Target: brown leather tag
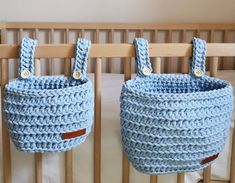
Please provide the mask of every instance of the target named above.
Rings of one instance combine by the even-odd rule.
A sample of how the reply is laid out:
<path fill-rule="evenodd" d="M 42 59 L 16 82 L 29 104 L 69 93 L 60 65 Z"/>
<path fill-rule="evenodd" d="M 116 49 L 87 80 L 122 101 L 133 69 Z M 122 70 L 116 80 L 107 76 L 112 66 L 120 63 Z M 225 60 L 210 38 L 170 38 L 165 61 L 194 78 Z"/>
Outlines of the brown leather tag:
<path fill-rule="evenodd" d="M 201 164 L 205 164 L 210 162 L 216 159 L 219 155 L 219 153 L 217 154 L 206 158 L 201 161 Z"/>
<path fill-rule="evenodd" d="M 62 139 L 64 140 L 65 139 L 69 139 L 84 135 L 85 133 L 86 135 L 86 128 L 82 129 L 76 131 L 64 133 L 62 133 Z"/>

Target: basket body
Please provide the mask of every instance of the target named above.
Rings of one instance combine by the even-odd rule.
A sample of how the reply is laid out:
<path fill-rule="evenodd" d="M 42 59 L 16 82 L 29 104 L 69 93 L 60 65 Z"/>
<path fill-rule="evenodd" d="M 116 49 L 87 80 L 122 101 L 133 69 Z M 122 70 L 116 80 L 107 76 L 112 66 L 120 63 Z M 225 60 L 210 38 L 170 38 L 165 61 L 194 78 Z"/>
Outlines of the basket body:
<path fill-rule="evenodd" d="M 135 168 L 142 172 L 150 174 L 159 174 L 183 172 L 199 170 L 209 165 L 214 157 L 223 150 L 226 139 L 228 135 L 231 119 L 233 104 L 233 96 L 231 84 L 225 81 L 206 76 L 198 78 L 192 75 L 186 74 L 152 74 L 145 77 L 137 76 L 137 78 L 126 82 L 123 86 L 120 99 L 121 117 L 121 131 L 123 147 L 124 151 Z"/>
<path fill-rule="evenodd" d="M 4 109 L 6 113 L 7 123 L 11 139 L 18 150 L 29 152 L 57 152 L 69 150 L 84 142 L 91 130 L 93 118 L 94 104 L 94 96 L 92 88 L 92 84 L 90 80 L 86 78 L 80 79 L 75 79 L 71 77 L 59 76 L 31 76 L 30 78 L 26 79 L 19 78 L 10 82 L 6 87 L 6 96 L 4 100 Z"/>

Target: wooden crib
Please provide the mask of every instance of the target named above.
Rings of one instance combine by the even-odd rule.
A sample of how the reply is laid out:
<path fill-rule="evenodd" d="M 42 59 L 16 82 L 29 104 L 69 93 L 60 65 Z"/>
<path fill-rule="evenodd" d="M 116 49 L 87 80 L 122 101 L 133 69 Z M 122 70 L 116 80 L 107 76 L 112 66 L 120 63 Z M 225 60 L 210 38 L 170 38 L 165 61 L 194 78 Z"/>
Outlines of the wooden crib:
<path fill-rule="evenodd" d="M 235 70 L 235 24 L 109 24 L 85 23 L 81 24 L 77 23 L 27 23 L 5 22 L 0 24 L 1 34 L 0 56 L 1 62 L 1 103 L 3 100 L 4 92 L 4 86 L 11 79 L 17 77 L 17 63 L 19 55 L 19 42 L 25 35 L 39 40 L 39 44 L 36 49 L 35 58 L 35 67 L 37 75 L 44 74 L 48 75 L 61 74 L 70 75 L 71 62 L 75 47 L 74 43 L 77 37 L 85 37 L 93 41 L 90 53 L 89 71 L 95 73 L 95 106 L 94 129 L 94 183 L 101 183 L 101 132 L 101 91 L 101 76 L 103 72 L 111 73 L 115 72 L 120 73 L 124 73 L 124 80 L 129 80 L 131 77 L 131 73 L 135 72 L 135 68 L 133 60 L 135 54 L 133 45 L 129 44 L 135 36 L 148 38 L 150 45 L 150 54 L 154 68 L 154 72 L 159 73 L 163 72 L 168 73 L 175 72 L 188 73 L 188 59 L 192 53 L 192 46 L 188 43 L 193 36 L 201 37 L 209 42 L 208 47 L 207 56 L 209 60 L 207 67 L 211 76 L 216 76 L 218 69 L 231 69 Z M 3 158 L 3 183 L 12 183 L 12 159 L 11 154 L 10 141 L 5 123 L 2 123 Z M 73 183 L 73 152 L 72 150 L 65 153 L 65 183 Z M 35 183 L 42 183 L 42 162 L 43 154 L 35 153 Z M 130 165 L 125 155 L 123 155 L 122 168 L 122 183 L 130 183 L 129 173 Z M 233 135 L 233 144 L 230 177 L 230 181 L 225 182 L 235 183 L 235 135 Z M 212 182 L 225 183 L 224 181 L 211 181 L 211 166 L 203 170 L 203 182 L 206 183 Z M 184 173 L 177 174 L 177 183 L 184 183 Z M 150 183 L 157 183 L 158 177 L 153 175 L 150 178 Z M 4 121 L 4 114 L 2 111 L 2 122 Z M 57 66 L 58 61 L 61 64 Z M 58 67 L 56 72 L 55 67 Z"/>

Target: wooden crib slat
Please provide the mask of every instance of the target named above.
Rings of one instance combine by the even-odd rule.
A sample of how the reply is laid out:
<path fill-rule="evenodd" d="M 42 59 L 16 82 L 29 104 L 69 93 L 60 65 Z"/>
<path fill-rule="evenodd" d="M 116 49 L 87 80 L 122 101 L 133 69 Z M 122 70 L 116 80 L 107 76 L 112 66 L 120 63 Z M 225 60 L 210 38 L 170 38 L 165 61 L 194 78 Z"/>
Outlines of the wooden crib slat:
<path fill-rule="evenodd" d="M 130 181 L 130 164 L 128 159 L 126 155 L 124 154 L 126 153 L 123 153 L 122 162 L 122 183 L 129 183 Z M 124 81 L 130 80 L 131 78 L 131 58 L 125 58 L 124 67 Z"/>
<path fill-rule="evenodd" d="M 197 29 L 196 32 L 196 37 L 200 38 L 201 37 L 201 33 L 200 29 Z"/>
<path fill-rule="evenodd" d="M 161 70 L 161 58 L 159 57 L 155 58 L 153 60 L 153 72 L 160 74 Z M 152 42 L 155 43 L 158 41 L 158 31 L 156 30 L 154 30 L 152 36 Z M 158 181 L 158 176 L 156 175 L 150 175 L 150 183 L 157 183 Z"/>
<path fill-rule="evenodd" d="M 129 41 L 129 30 L 127 29 L 125 29 L 123 33 L 123 38 L 122 43 L 128 43 Z M 126 59 L 130 59 L 128 58 L 124 58 L 121 60 L 123 60 L 120 65 L 120 72 L 121 74 L 126 72 L 124 70 L 125 68 L 124 64 Z"/>
<path fill-rule="evenodd" d="M 96 60 L 95 71 L 95 112 L 94 131 L 94 183 L 101 183 L 101 88 L 102 82 L 101 84 L 102 66 L 102 60 L 101 58 L 97 58 Z"/>
<path fill-rule="evenodd" d="M 210 183 L 211 175 L 211 166 L 209 166 L 203 169 L 203 183 Z"/>
<path fill-rule="evenodd" d="M 185 173 L 178 173 L 177 176 L 177 183 L 184 183 L 185 181 Z"/>
<path fill-rule="evenodd" d="M 183 60 L 181 65 L 182 69 L 181 72 L 184 73 L 188 73 L 189 71 L 189 66 L 188 57 L 183 57 Z M 177 173 L 177 183 L 184 183 L 185 181 L 185 173 Z M 184 43 L 186 42 L 186 33 L 187 33 L 185 29 L 182 31 L 181 42 Z"/>
<path fill-rule="evenodd" d="M 64 62 L 63 66 L 64 64 L 64 75 L 70 75 L 71 73 L 71 58 L 65 58 Z M 70 36 L 70 34 L 69 29 L 66 29 L 65 36 L 65 40 L 67 44 L 69 44 Z"/>
<path fill-rule="evenodd" d="M 217 72 L 218 66 L 218 57 L 213 57 L 210 61 L 210 76 L 215 77 Z M 211 179 L 211 165 L 209 166 L 204 169 L 203 170 L 203 183 L 210 183 Z"/>
<path fill-rule="evenodd" d="M 0 63 L 1 69 L 0 67 L 1 72 L 0 76 L 1 76 L 0 80 L 1 80 L 1 114 L 2 120 L 1 118 L 2 124 L 2 150 L 3 168 L 3 182 L 6 183 L 12 183 L 12 172 L 11 165 L 12 167 L 11 160 L 11 151 L 9 134 L 7 128 L 7 126 L 5 122 L 5 114 L 3 110 L 3 106 L 4 90 L 6 84 L 8 83 L 9 79 L 9 71 L 8 73 L 9 67 L 9 63 L 8 59 L 2 59 L 1 61 L 0 59 Z M 6 29 L 2 29 L 1 32 L 1 43 L 7 43 L 7 34 Z"/>
<path fill-rule="evenodd" d="M 65 152 L 65 182 L 68 183 L 72 183 L 73 181 L 73 151 L 71 150 Z M 71 74 L 71 59 L 69 58 L 65 58 L 64 65 L 64 75 L 66 76 L 70 76 Z M 66 39 L 66 43 L 69 43 L 69 29 L 66 29 L 66 33 L 65 37 Z"/>
<path fill-rule="evenodd" d="M 150 183 L 158 183 L 158 176 L 156 175 L 150 175 Z"/>
<path fill-rule="evenodd" d="M 215 77 L 217 74 L 218 68 L 218 64 L 219 58 L 217 57 L 212 57 L 210 61 L 210 76 Z"/>
<path fill-rule="evenodd" d="M 113 67 L 113 60 L 112 62 L 113 59 L 112 58 L 108 58 L 107 61 L 107 73 L 112 73 Z M 113 29 L 109 31 L 108 40 L 109 43 L 114 43 L 114 30 Z"/>
<path fill-rule="evenodd" d="M 160 73 L 161 71 L 161 58 L 159 57 L 155 58 L 153 60 L 153 72 L 156 73 Z M 158 41 L 158 30 L 153 30 L 152 37 L 152 41 L 153 43 L 157 43 Z"/>
<path fill-rule="evenodd" d="M 42 183 L 42 153 L 35 153 L 34 157 L 35 165 L 35 183 Z"/>
<path fill-rule="evenodd" d="M 171 65 L 172 58 L 168 57 L 166 58 L 165 59 L 164 70 L 166 73 L 170 73 L 172 68 Z M 167 43 L 171 43 L 172 41 L 172 30 L 168 30 L 167 32 L 166 41 Z"/>
<path fill-rule="evenodd" d="M 65 175 L 66 183 L 72 183 L 73 181 L 73 162 L 72 164 L 73 160 L 73 151 L 71 150 L 67 151 L 65 153 Z"/>
<path fill-rule="evenodd" d="M 189 58 L 187 57 L 183 57 L 182 65 L 181 68 L 182 68 L 181 71 L 183 74 L 189 73 L 189 60 L 188 62 Z M 185 43 L 187 38 L 186 39 L 187 33 L 187 32 L 184 28 L 182 35 L 182 37 L 181 42 L 184 43 Z"/>
<path fill-rule="evenodd" d="M 21 41 L 24 36 L 24 32 L 23 28 L 20 28 L 19 31 L 19 41 Z"/>
<path fill-rule="evenodd" d="M 230 175 L 230 183 L 235 183 L 235 128 L 233 128 L 233 132 L 232 143 L 232 147 L 231 160 Z M 235 120 L 234 123 L 235 125 Z"/>
<path fill-rule="evenodd" d="M 3 160 L 3 182 L 6 183 L 10 183 L 12 182 L 12 178 L 11 161 L 11 154 L 10 141 L 9 134 L 7 129 L 7 125 L 5 121 L 5 114 L 3 110 L 3 106 L 4 90 L 5 86 L 8 82 L 9 81 L 8 76 L 8 60 L 6 59 L 2 59 L 1 62 L 1 99 L 2 125 L 2 142 Z"/>
<path fill-rule="evenodd" d="M 35 183 L 42 183 L 42 160 L 43 156 L 42 153 L 36 153 L 34 154 L 35 168 Z M 40 74 L 41 76 L 41 70 L 40 61 L 39 59 L 35 59 L 35 75 L 39 76 Z M 39 30 L 37 29 L 35 29 L 35 33 L 34 37 L 37 41 L 38 40 L 39 32 Z"/>
<path fill-rule="evenodd" d="M 54 73 L 54 63 L 52 59 L 50 57 L 49 60 L 47 67 L 48 65 L 48 73 L 49 75 L 53 75 Z M 52 29 L 50 30 L 49 43 L 52 44 L 54 43 L 54 29 Z"/>
<path fill-rule="evenodd" d="M 228 41 L 229 31 L 227 30 L 224 31 L 223 39 L 223 43 L 227 43 Z M 225 57 L 223 57 L 222 64 L 222 70 L 225 70 L 226 69 L 228 64 L 227 61 L 228 59 Z"/>
<path fill-rule="evenodd" d="M 155 58 L 154 59 L 154 64 L 153 71 L 158 74 L 162 73 L 161 72 L 161 58 L 159 57 Z M 158 176 L 156 175 L 150 175 L 150 183 L 158 183 Z"/>
<path fill-rule="evenodd" d="M 65 152 L 65 182 L 68 183 L 72 183 L 73 181 L 73 151 L 71 150 Z M 71 59 L 69 58 L 65 58 L 64 69 L 64 75 L 66 76 L 70 76 L 71 74 Z M 69 43 L 69 29 L 66 29 L 66 42 Z"/>
<path fill-rule="evenodd" d="M 95 33 L 94 43 L 97 43 L 98 44 L 100 40 L 100 32 L 98 28 L 97 30 L 96 28 Z M 91 65 L 90 70 L 92 73 L 96 73 L 95 72 L 96 63 L 95 62 L 97 58 L 95 58 L 93 63 L 92 61 L 90 67 Z"/>

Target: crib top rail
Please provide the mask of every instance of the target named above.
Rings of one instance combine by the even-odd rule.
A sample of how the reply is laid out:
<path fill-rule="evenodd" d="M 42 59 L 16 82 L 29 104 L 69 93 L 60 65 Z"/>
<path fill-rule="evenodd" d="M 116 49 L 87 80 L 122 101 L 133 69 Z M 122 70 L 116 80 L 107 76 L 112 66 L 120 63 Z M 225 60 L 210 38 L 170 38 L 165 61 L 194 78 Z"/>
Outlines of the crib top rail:
<path fill-rule="evenodd" d="M 135 50 L 133 44 L 93 44 L 90 51 L 89 57 L 91 58 L 106 57 L 104 58 L 111 57 L 135 57 Z M 150 57 L 167 57 L 171 56 L 178 57 L 190 57 L 192 54 L 192 45 L 183 43 L 155 43 L 153 44 L 149 44 L 149 51 Z M 41 44 L 36 47 L 35 58 L 71 58 L 74 56 L 75 44 Z M 228 56 L 235 56 L 235 43 L 207 43 L 207 56 L 211 57 L 211 56 L 215 57 Z M 19 45 L 14 45 L 2 44 L 0 47 L 0 58 L 19 58 Z"/>
<path fill-rule="evenodd" d="M 14 29 L 18 29 L 22 28 L 27 29 L 46 29 L 50 28 L 51 29 L 92 29 L 107 30 L 111 29 L 120 30 L 137 30 L 141 29 L 146 30 L 152 30 L 156 29 L 163 30 L 183 30 L 181 29 L 188 30 L 212 30 L 210 29 L 219 30 L 235 30 L 235 23 L 86 23 L 64 22 L 1 22 L 0 24 L 0 28 Z"/>

